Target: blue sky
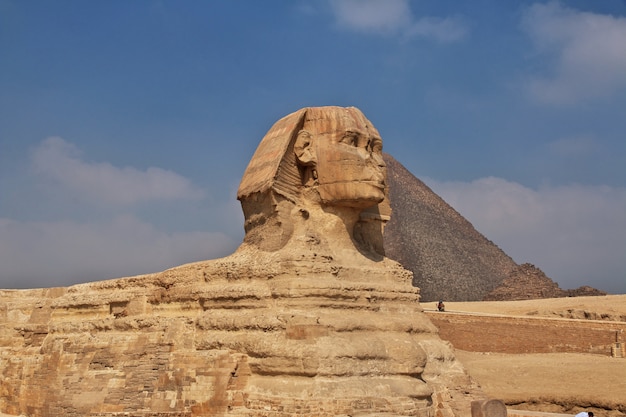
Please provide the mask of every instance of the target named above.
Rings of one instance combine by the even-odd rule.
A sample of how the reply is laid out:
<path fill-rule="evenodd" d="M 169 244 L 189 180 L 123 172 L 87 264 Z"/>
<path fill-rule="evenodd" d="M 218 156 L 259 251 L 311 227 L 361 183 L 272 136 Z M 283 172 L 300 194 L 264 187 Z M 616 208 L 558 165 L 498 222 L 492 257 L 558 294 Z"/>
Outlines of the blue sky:
<path fill-rule="evenodd" d="M 32 1 L 0 0 L 0 288 L 48 287 L 153 272 L 184 263 L 229 255 L 243 238 L 243 217 L 235 194 L 242 174 L 260 139 L 277 119 L 302 107 L 326 105 L 357 106 L 381 132 L 385 149 L 519 263 L 532 262 L 565 289 L 588 285 L 614 293 L 626 293 L 626 2 L 617 0 L 556 2 L 528 1 L 298 1 Z"/>

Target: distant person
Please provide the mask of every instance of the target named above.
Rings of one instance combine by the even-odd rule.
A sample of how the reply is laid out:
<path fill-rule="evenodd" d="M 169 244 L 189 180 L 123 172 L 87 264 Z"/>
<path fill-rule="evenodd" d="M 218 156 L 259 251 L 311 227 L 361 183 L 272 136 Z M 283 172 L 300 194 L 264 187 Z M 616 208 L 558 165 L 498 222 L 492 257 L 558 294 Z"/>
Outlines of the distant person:
<path fill-rule="evenodd" d="M 442 312 L 445 311 L 445 305 L 442 300 L 439 300 L 437 307 L 438 311 Z M 592 415 L 589 417 L 593 417 L 593 415 Z M 585 416 L 580 416 L 583 417 L 587 417 Z M 580 417 L 578 416 L 577 416 L 575 417 Z"/>
<path fill-rule="evenodd" d="M 581 412 L 575 415 L 577 416 L 574 417 L 594 417 L 594 413 L 592 412 Z"/>

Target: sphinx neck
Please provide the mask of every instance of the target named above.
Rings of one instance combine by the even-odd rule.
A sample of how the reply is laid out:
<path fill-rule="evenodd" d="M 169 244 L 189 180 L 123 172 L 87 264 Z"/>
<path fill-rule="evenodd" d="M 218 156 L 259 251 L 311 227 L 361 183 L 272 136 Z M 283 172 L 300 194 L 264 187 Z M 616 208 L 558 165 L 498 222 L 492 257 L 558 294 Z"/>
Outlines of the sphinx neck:
<path fill-rule="evenodd" d="M 298 218 L 294 222 L 294 232 L 290 241 L 287 246 L 289 251 L 298 251 L 302 253 L 316 254 L 318 256 L 325 256 L 343 264 L 350 264 L 366 262 L 367 258 L 360 252 L 354 238 L 354 232 L 355 226 L 359 219 L 360 210 L 341 207 L 324 207 L 313 205 L 308 207 L 299 207 L 294 217 Z"/>

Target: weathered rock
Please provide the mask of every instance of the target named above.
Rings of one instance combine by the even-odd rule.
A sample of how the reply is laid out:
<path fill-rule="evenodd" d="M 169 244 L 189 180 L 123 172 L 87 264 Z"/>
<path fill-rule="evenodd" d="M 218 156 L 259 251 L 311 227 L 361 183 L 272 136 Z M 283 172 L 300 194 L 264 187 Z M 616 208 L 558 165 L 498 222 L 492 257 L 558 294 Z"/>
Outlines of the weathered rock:
<path fill-rule="evenodd" d="M 490 301 L 521 300 L 533 299 L 552 298 L 578 296 L 595 296 L 606 295 L 606 293 L 588 286 L 584 286 L 574 290 L 564 290 L 560 288 L 558 284 L 544 274 L 542 270 L 531 264 L 526 263 L 516 267 L 510 272 L 508 277 L 496 288 L 484 296 L 483 301 Z"/>
<path fill-rule="evenodd" d="M 592 287 L 584 285 L 575 289 L 569 289 L 565 290 L 565 296 L 570 297 L 598 296 L 608 295 L 607 293 Z"/>
<path fill-rule="evenodd" d="M 456 359 L 450 345 L 442 341 L 419 305 L 419 289 L 411 285 L 411 273 L 382 255 L 382 229 L 389 213 L 384 184 L 385 171 L 378 132 L 357 108 L 307 108 L 279 120 L 262 141 L 243 178 L 238 195 L 244 209 L 246 237 L 240 248 L 229 257 L 180 266 L 160 273 L 59 288 L 0 292 L 0 412 L 33 416 L 308 416 L 373 415 L 447 417 L 470 415 L 470 403 L 484 396 Z"/>
<path fill-rule="evenodd" d="M 484 297 L 485 301 L 519 300 L 526 299 L 555 298 L 565 296 L 564 292 L 556 283 L 546 276 L 543 271 L 531 264 L 527 263 L 518 266 L 512 270 L 507 278 L 496 288 Z"/>

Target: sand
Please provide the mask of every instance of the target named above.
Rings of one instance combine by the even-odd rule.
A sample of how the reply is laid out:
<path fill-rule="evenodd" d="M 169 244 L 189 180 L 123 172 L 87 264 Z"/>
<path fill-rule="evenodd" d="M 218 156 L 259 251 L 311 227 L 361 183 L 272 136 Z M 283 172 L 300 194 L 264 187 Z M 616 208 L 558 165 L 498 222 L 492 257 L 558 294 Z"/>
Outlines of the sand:
<path fill-rule="evenodd" d="M 456 350 L 457 357 L 465 366 L 472 377 L 478 381 L 490 397 L 502 399 L 512 408 L 549 412 L 574 414 L 580 411 L 595 410 L 598 417 L 607 416 L 613 417 L 626 415 L 626 358 L 614 358 L 600 355 L 564 353 L 534 354 L 505 354 L 468 352 Z M 553 317 L 565 311 L 582 311 L 602 314 L 613 317 L 626 315 L 626 295 L 612 295 L 597 297 L 585 297 L 499 302 L 446 302 L 446 310 L 463 312 L 520 316 L 527 315 Z M 425 309 L 434 308 L 434 303 L 423 305 Z"/>
<path fill-rule="evenodd" d="M 569 310 L 591 311 L 616 315 L 626 315 L 626 295 L 606 295 L 608 296 L 585 297 L 570 297 L 536 300 L 506 301 L 455 302 L 446 302 L 446 311 L 452 311 L 481 312 L 479 313 L 514 315 L 526 315 L 530 314 L 539 316 L 554 317 L 553 313 Z M 436 303 L 425 303 L 423 307 L 426 309 L 435 307 Z"/>

